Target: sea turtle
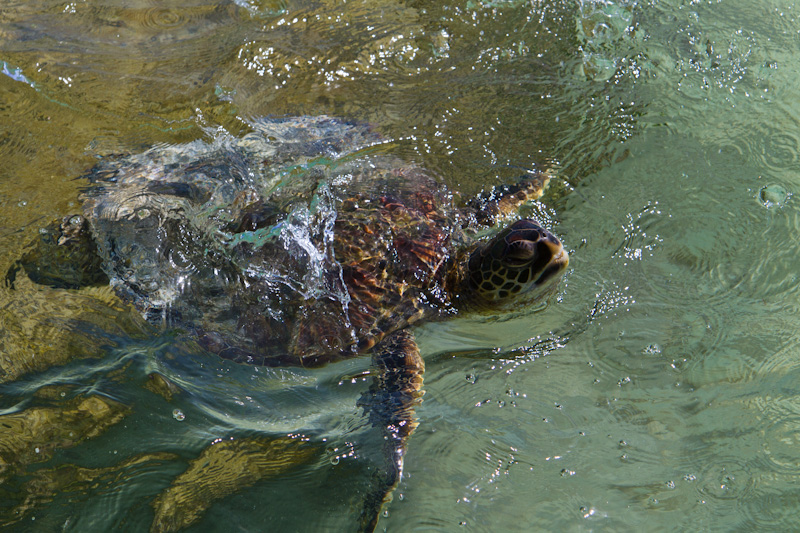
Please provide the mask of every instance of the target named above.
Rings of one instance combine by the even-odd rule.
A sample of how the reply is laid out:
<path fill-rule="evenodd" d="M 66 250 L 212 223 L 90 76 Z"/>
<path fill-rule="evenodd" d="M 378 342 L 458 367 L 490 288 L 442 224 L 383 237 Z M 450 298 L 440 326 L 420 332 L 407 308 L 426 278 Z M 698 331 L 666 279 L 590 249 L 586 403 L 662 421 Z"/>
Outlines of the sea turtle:
<path fill-rule="evenodd" d="M 529 171 L 514 184 L 489 191 L 465 203 L 422 168 L 393 156 L 387 143 L 367 125 L 324 117 L 260 118 L 251 122 L 251 132 L 238 138 L 217 130 L 206 139 L 179 145 L 159 145 L 139 154 L 102 159 L 87 177 L 91 183 L 82 194 L 82 213 L 66 217 L 43 232 L 37 244 L 8 275 L 11 284 L 21 268 L 38 283 L 67 288 L 108 282 L 150 321 L 180 327 L 197 336 L 205 348 L 221 357 L 249 364 L 314 366 L 367 353 L 373 354 L 376 378 L 363 402 L 372 423 L 384 433 L 385 463 L 375 477 L 375 490 L 367 496 L 359 527 L 371 532 L 402 473 L 406 442 L 416 425 L 413 409 L 420 400 L 424 365 L 409 327 L 423 319 L 443 318 L 465 309 L 480 312 L 525 304 L 551 295 L 569 260 L 559 239 L 531 219 L 516 220 L 491 237 L 495 224 L 506 221 L 521 203 L 540 197 L 549 177 L 546 172 Z"/>

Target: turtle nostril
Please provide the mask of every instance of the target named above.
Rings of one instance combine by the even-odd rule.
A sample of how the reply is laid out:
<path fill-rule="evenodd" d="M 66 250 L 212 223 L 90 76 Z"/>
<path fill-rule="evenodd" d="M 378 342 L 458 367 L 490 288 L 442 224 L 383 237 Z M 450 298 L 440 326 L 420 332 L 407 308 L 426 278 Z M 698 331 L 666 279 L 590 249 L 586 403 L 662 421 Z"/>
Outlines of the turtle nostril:
<path fill-rule="evenodd" d="M 556 257 L 565 252 L 564 251 L 562 243 L 555 237 L 552 237 L 543 241 L 544 244 L 549 251 L 552 256 Z"/>

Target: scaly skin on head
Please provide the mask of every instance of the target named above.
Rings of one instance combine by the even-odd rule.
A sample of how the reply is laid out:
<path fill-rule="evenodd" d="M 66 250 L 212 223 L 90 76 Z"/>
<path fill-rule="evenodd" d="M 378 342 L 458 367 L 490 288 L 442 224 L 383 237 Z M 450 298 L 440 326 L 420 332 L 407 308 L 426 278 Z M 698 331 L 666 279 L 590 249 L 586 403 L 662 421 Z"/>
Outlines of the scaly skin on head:
<path fill-rule="evenodd" d="M 550 294 L 568 265 L 569 257 L 558 238 L 532 220 L 522 219 L 511 224 L 492 239 L 460 254 L 446 280 L 448 290 L 459 308 L 478 311 L 502 309 L 510 304 L 533 303 Z"/>

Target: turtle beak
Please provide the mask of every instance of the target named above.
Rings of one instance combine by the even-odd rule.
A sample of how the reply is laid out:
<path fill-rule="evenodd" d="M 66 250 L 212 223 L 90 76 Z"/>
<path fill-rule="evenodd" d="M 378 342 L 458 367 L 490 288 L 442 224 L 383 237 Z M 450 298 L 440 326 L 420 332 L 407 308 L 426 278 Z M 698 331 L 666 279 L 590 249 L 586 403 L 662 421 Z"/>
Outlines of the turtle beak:
<path fill-rule="evenodd" d="M 559 240 L 550 235 L 547 237 L 553 237 L 540 240 L 537 244 L 541 250 L 546 249 L 545 254 L 550 256 L 550 259 L 534 283 L 537 286 L 543 286 L 548 284 L 548 282 L 559 277 L 567 267 L 569 263 L 569 255 Z"/>

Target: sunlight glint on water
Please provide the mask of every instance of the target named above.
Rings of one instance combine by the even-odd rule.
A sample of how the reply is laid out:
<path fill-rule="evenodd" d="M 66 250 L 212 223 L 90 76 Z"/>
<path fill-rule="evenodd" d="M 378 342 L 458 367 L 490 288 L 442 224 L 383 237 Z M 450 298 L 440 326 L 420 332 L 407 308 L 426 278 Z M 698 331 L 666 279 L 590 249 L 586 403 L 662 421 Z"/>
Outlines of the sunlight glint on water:
<path fill-rule="evenodd" d="M 369 122 L 396 143 L 396 152 L 437 172 L 450 188 L 466 195 L 512 179 L 527 168 L 549 166 L 560 172 L 542 206 L 532 208 L 564 241 L 571 254 L 570 270 L 550 306 L 491 317 L 467 317 L 423 326 L 416 331 L 427 365 L 420 425 L 408 448 L 405 478 L 381 525 L 389 531 L 644 530 L 791 530 L 797 523 L 800 424 L 797 267 L 800 124 L 796 43 L 800 11 L 789 1 L 473 1 L 452 3 L 204 2 L 71 3 L 42 1 L 5 3 L 0 9 L 0 241 L 4 273 L 42 226 L 77 209 L 78 178 L 102 155 L 138 152 L 154 144 L 187 142 L 220 125 L 238 136 L 248 118 L 264 115 L 325 114 Z M 170 332 L 155 334 L 107 289 L 72 291 L 45 289 L 19 277 L 13 290 L 0 285 L 0 419 L 43 438 L 5 431 L 0 444 L 0 520 L 14 530 L 147 530 L 155 499 L 211 441 L 235 436 L 300 435 L 320 446 L 314 458 L 279 477 L 218 500 L 196 530 L 350 530 L 379 445 L 356 402 L 368 386 L 368 357 L 315 370 L 255 368 L 225 363 Z M 182 393 L 151 377 L 156 373 L 182 388 Z"/>

